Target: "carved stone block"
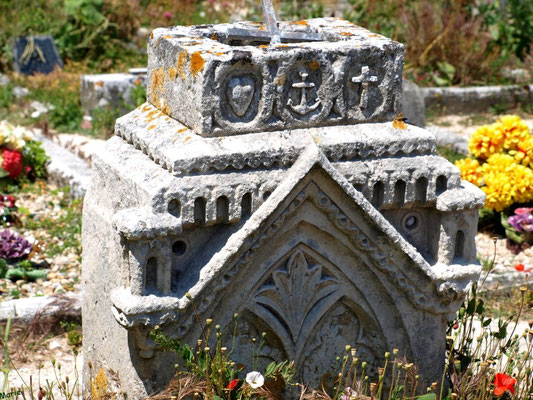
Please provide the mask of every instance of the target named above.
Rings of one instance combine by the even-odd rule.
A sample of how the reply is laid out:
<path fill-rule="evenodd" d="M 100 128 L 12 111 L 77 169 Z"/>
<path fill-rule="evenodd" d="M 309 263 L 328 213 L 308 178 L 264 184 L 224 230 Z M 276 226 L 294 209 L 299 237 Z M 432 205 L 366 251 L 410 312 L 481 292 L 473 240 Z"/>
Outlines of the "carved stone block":
<path fill-rule="evenodd" d="M 270 46 L 264 26 L 246 22 L 186 28 L 182 27 L 153 30 L 149 44 L 149 73 L 148 98 L 151 104 L 203 136 L 215 136 L 253 132 L 387 120 L 395 116 L 399 108 L 403 59 L 403 45 L 340 19 L 316 19 L 297 23 L 280 23 L 282 43 Z"/>
<path fill-rule="evenodd" d="M 419 127 L 395 128 L 391 121 L 399 101 L 402 46 L 341 20 L 321 19 L 294 24 L 280 24 L 281 45 L 270 46 L 262 26 L 249 23 L 201 27 L 180 27 L 155 31 L 150 45 L 150 102 L 117 120 L 114 136 L 93 159 L 92 181 L 84 201 L 83 230 L 83 318 L 84 358 L 96 368 L 105 367 L 115 370 L 130 399 L 137 399 L 163 388 L 172 378 L 177 358 L 157 346 L 148 334 L 157 324 L 169 336 L 193 345 L 202 333 L 196 318 L 212 318 L 221 325 L 225 343 L 231 343 L 234 327 L 233 313 L 239 313 L 237 346 L 231 358 L 252 368 L 252 338 L 267 332 L 266 344 L 259 350 L 258 370 L 272 361 L 294 360 L 299 381 L 318 388 L 325 375 L 338 373 L 335 360 L 347 344 L 357 348 L 359 360 L 368 362 L 368 375 L 374 378 L 386 352 L 396 348 L 418 367 L 420 389 L 443 377 L 447 320 L 458 309 L 471 283 L 479 277 L 474 238 L 477 226 L 477 211 L 485 202 L 481 190 L 461 180 L 459 170 L 436 154 L 435 136 Z M 89 383 L 90 370 L 85 369 L 83 381 Z"/>

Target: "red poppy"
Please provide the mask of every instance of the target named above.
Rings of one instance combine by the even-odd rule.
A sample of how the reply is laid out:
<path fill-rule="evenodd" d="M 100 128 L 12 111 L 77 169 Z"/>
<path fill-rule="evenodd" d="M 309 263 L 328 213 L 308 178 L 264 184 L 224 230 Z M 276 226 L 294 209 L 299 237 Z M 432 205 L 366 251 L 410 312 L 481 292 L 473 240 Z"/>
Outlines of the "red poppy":
<path fill-rule="evenodd" d="M 500 396 L 508 390 L 514 395 L 514 385 L 516 384 L 516 380 L 510 376 L 502 373 L 497 373 L 495 377 L 494 384 L 496 386 L 493 393 L 497 396 Z"/>
<path fill-rule="evenodd" d="M 227 389 L 232 390 L 236 387 L 239 381 L 239 379 L 235 379 L 233 380 L 227 385 Z"/>
<path fill-rule="evenodd" d="M 524 272 L 527 273 L 531 271 L 532 271 L 533 268 L 525 269 L 525 268 L 524 264 L 517 264 L 515 267 L 516 270 L 520 272 Z"/>

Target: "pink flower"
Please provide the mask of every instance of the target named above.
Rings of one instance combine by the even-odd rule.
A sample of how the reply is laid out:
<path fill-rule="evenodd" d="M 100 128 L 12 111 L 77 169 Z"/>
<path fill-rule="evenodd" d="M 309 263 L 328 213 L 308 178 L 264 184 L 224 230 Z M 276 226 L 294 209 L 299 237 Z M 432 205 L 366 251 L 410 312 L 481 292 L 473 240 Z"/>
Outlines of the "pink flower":
<path fill-rule="evenodd" d="M 173 15 L 171 12 L 167 11 L 165 11 L 163 15 L 165 19 L 169 20 L 170 19 L 174 16 Z"/>
<path fill-rule="evenodd" d="M 533 208 L 527 208 L 521 207 L 523 208 L 519 208 L 515 209 L 515 214 L 519 215 L 524 214 L 531 213 L 533 212 Z"/>

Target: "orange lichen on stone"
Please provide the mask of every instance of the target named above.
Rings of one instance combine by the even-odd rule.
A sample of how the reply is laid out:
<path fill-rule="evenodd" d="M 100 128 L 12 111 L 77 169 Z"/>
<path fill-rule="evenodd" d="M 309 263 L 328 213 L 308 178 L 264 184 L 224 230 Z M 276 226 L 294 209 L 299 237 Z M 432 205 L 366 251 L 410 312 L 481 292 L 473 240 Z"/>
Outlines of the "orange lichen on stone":
<path fill-rule="evenodd" d="M 218 35 L 217 37 L 216 33 L 213 33 L 210 38 L 210 39 L 215 40 L 219 41 L 218 40 Z"/>
<path fill-rule="evenodd" d="M 168 70 L 168 75 L 171 80 L 173 80 L 175 79 L 177 75 L 177 71 L 175 67 L 170 67 Z"/>
<path fill-rule="evenodd" d="M 151 105 L 147 104 L 143 107 L 142 106 L 142 111 L 143 113 L 148 111 L 152 108 Z"/>
<path fill-rule="evenodd" d="M 150 130 L 154 130 L 152 129 L 156 128 L 156 125 L 154 124 L 152 125 L 151 125 L 146 129 Z"/>
<path fill-rule="evenodd" d="M 170 117 L 167 117 L 163 120 L 168 121 L 170 120 Z"/>
<path fill-rule="evenodd" d="M 308 21 L 304 20 L 299 21 L 291 22 L 291 24 L 306 26 L 310 25 L 309 24 Z"/>
<path fill-rule="evenodd" d="M 342 31 L 344 32 L 340 32 L 340 35 L 347 36 L 353 36 L 353 33 Z"/>
<path fill-rule="evenodd" d="M 277 47 L 288 48 L 289 46 L 290 45 L 282 44 L 278 44 Z"/>
<path fill-rule="evenodd" d="M 190 67 L 191 73 L 195 76 L 203 69 L 204 65 L 205 62 L 203 57 L 201 56 L 200 52 L 196 52 L 191 55 L 190 63 Z"/>
<path fill-rule="evenodd" d="M 188 129 L 189 128 L 185 127 L 176 131 L 178 132 L 176 133 L 181 133 L 187 131 Z"/>
<path fill-rule="evenodd" d="M 312 61 L 308 63 L 308 67 L 313 71 L 314 71 L 318 70 L 319 66 L 319 63 L 316 61 Z"/>
<path fill-rule="evenodd" d="M 262 44 L 264 45 L 259 45 L 259 48 L 267 48 L 270 46 L 266 45 Z"/>
<path fill-rule="evenodd" d="M 377 34 L 370 34 L 369 37 L 381 37 L 381 35 Z"/>
<path fill-rule="evenodd" d="M 191 139 L 192 137 L 191 136 L 187 136 L 184 140 L 184 143 Z"/>
<path fill-rule="evenodd" d="M 169 39 L 174 37 L 171 35 L 167 35 L 162 38 Z"/>
<path fill-rule="evenodd" d="M 153 39 L 154 35 L 153 36 L 153 32 L 154 31 L 150 32 L 150 39 Z"/>
<path fill-rule="evenodd" d="M 165 105 L 161 104 L 161 112 L 164 114 L 169 115 L 171 114 L 171 110 L 168 104 L 163 100 L 164 104 Z"/>
<path fill-rule="evenodd" d="M 189 54 L 185 51 L 181 51 L 178 55 L 177 65 L 178 73 L 181 79 L 185 81 L 186 76 L 185 71 L 185 64 L 187 60 Z"/>
<path fill-rule="evenodd" d="M 154 117 L 154 115 L 158 113 L 158 110 L 154 110 L 149 113 L 148 114 L 146 117 L 146 119 L 150 119 L 150 118 Z"/>
<path fill-rule="evenodd" d="M 216 52 L 215 55 L 220 56 L 226 54 L 223 52 Z"/>
<path fill-rule="evenodd" d="M 157 68 L 159 69 L 154 69 L 151 78 L 150 86 L 151 100 L 152 103 L 157 105 L 159 102 L 159 96 L 165 93 L 165 89 L 164 84 L 165 78 L 165 74 L 163 68 Z"/>
<path fill-rule="evenodd" d="M 152 74 L 151 81 L 151 89 L 153 90 L 157 90 L 163 84 L 164 80 L 164 73 L 163 68 L 157 68 L 159 69 L 154 69 Z"/>
<path fill-rule="evenodd" d="M 163 68 L 156 68 L 152 73 L 150 84 L 150 99 L 151 103 L 157 105 L 159 102 L 159 96 L 163 93 L 165 89 L 164 85 L 165 79 L 165 71 L 163 71 Z"/>
<path fill-rule="evenodd" d="M 258 28 L 260 31 L 265 31 L 266 29 L 266 27 L 262 26 Z"/>
<path fill-rule="evenodd" d="M 94 85 L 98 87 L 103 87 L 104 85 L 103 81 L 97 81 Z"/>

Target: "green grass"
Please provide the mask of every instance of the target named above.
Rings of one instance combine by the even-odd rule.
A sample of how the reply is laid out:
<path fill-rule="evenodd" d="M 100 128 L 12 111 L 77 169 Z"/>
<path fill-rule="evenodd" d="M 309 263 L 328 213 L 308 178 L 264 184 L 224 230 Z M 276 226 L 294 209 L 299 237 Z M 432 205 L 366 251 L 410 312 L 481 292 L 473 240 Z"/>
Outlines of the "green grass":
<path fill-rule="evenodd" d="M 452 163 L 454 163 L 459 160 L 466 158 L 466 155 L 459 153 L 452 148 L 448 146 L 437 146 L 437 154 L 445 158 Z"/>
<path fill-rule="evenodd" d="M 524 307 L 522 313 L 522 319 L 527 320 L 533 320 L 533 291 L 530 289 L 523 294 L 519 288 L 508 288 L 490 291 L 480 292 L 480 298 L 484 301 L 487 316 L 501 319 L 508 318 L 514 315 L 518 312 L 519 305 L 521 302 L 522 296 L 524 296 Z"/>
<path fill-rule="evenodd" d="M 45 230 L 51 239 L 46 243 L 46 247 L 42 250 L 47 258 L 52 258 L 63 253 L 68 250 L 74 250 L 77 255 L 81 258 L 81 234 L 82 212 L 82 199 L 72 199 L 68 193 L 68 188 L 64 188 L 59 190 L 52 190 L 51 193 L 58 196 L 60 191 L 64 193 L 59 203 L 62 210 L 61 215 L 57 218 L 46 217 L 36 218 L 28 213 L 22 220 L 22 224 L 24 228 L 30 231 Z M 34 185 L 28 185 L 22 190 L 32 191 L 36 189 Z M 53 207 L 53 203 L 48 205 Z"/>

